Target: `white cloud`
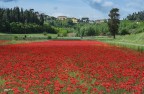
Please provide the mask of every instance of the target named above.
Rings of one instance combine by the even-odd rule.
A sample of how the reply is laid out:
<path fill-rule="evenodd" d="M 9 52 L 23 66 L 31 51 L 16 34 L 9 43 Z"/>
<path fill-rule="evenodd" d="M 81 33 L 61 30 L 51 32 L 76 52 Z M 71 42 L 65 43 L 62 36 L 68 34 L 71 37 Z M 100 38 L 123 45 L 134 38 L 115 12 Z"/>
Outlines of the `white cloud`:
<path fill-rule="evenodd" d="M 100 3 L 103 1 L 101 0 L 93 0 L 93 2 Z"/>
<path fill-rule="evenodd" d="M 102 5 L 102 6 L 107 7 L 111 7 L 115 4 L 113 2 L 109 1 L 105 1 Z"/>
<path fill-rule="evenodd" d="M 120 12 L 121 18 L 124 18 L 130 14 L 134 12 L 143 11 L 144 9 L 144 1 L 142 0 L 120 0 L 122 1 L 114 0 L 83 0 L 84 2 L 88 2 L 87 3 L 91 8 L 95 9 L 95 10 L 100 12 L 104 15 L 108 14 L 111 9 L 114 8 L 119 8 Z"/>

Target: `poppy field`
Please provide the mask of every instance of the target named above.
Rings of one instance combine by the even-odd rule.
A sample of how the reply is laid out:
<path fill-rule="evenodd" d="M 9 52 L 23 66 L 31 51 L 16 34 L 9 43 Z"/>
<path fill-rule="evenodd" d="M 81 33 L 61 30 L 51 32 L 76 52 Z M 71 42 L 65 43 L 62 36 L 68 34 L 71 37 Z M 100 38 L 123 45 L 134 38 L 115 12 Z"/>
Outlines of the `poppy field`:
<path fill-rule="evenodd" d="M 144 53 L 140 53 L 129 49 L 111 46 L 107 44 L 96 41 L 46 41 L 44 42 L 39 42 L 22 44 L 4 45 L 0 45 L 0 94 L 144 94 Z"/>

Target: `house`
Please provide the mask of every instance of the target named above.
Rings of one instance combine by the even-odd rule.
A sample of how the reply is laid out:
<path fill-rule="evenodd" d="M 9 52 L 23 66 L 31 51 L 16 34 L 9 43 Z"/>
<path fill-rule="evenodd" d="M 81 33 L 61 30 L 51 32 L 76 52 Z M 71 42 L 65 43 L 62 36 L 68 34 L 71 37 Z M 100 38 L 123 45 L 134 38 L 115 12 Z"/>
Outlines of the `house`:
<path fill-rule="evenodd" d="M 99 19 L 101 20 L 96 20 L 96 23 L 100 24 L 98 23 L 103 23 L 107 21 L 107 19 Z"/>
<path fill-rule="evenodd" d="M 58 18 L 57 16 L 58 20 L 66 20 L 67 18 L 67 16 L 58 16 Z"/>
<path fill-rule="evenodd" d="M 90 21 L 88 22 L 92 24 L 96 22 L 94 20 L 90 20 Z"/>
<path fill-rule="evenodd" d="M 76 18 L 72 18 L 73 23 L 78 23 L 78 19 Z"/>
<path fill-rule="evenodd" d="M 88 17 L 84 17 L 80 20 L 83 22 L 89 22 L 89 18 Z"/>

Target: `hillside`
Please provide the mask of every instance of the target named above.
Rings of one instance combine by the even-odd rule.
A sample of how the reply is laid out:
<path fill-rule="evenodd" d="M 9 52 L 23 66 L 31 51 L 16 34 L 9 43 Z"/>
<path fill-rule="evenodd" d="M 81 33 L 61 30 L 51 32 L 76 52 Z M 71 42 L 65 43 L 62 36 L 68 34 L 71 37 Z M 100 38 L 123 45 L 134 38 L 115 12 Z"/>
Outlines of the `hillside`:
<path fill-rule="evenodd" d="M 140 33 L 138 34 L 134 34 L 122 36 L 118 36 L 116 40 L 113 40 L 119 42 L 131 43 L 144 45 L 144 33 Z"/>
<path fill-rule="evenodd" d="M 97 40 L 109 43 L 110 44 L 118 46 L 125 47 L 137 50 L 142 52 L 143 50 L 144 52 L 144 33 L 140 33 L 138 34 L 134 34 L 122 36 L 117 36 L 115 40 L 109 37 L 96 37 L 96 41 Z"/>

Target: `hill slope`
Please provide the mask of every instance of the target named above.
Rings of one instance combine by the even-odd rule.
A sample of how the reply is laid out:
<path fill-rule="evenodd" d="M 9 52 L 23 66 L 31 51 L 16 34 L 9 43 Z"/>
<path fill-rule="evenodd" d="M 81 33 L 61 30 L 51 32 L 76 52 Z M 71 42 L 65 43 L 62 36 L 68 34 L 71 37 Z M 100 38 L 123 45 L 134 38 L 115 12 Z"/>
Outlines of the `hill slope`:
<path fill-rule="evenodd" d="M 116 40 L 113 41 L 117 42 L 120 42 L 131 43 L 144 45 L 144 33 L 140 33 L 138 34 L 134 34 L 122 36 L 118 36 Z"/>

